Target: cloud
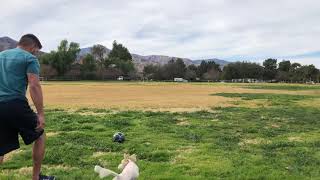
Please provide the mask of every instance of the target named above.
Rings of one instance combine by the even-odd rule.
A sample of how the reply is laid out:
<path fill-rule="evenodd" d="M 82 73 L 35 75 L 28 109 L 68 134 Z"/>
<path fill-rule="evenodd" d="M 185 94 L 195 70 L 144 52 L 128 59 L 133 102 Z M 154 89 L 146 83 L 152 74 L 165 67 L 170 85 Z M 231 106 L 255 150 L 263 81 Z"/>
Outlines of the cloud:
<path fill-rule="evenodd" d="M 4 0 L 0 9 L 1 30 L 3 34 L 18 39 L 22 34 L 31 32 L 38 35 L 42 40 L 46 51 L 55 49 L 61 39 L 66 39 L 80 43 L 84 47 L 99 43 L 106 45 L 110 48 L 113 40 L 117 40 L 127 46 L 131 52 L 144 55 L 159 54 L 185 57 L 193 59 L 215 57 L 223 59 L 240 60 L 244 59 L 255 61 L 268 57 L 286 57 L 306 64 L 311 62 L 320 67 L 320 63 L 315 59 L 320 58 L 319 53 L 312 57 L 296 56 L 319 51 L 320 31 L 319 15 L 320 2 L 316 0 L 271 0 L 267 1 L 257 0 L 243 0 L 239 1 L 229 0 L 201 0 L 197 1 L 185 0 L 99 0 L 87 1 L 83 0 L 73 1 L 60 0 L 42 1 L 31 0 L 27 1 L 13 0 Z"/>

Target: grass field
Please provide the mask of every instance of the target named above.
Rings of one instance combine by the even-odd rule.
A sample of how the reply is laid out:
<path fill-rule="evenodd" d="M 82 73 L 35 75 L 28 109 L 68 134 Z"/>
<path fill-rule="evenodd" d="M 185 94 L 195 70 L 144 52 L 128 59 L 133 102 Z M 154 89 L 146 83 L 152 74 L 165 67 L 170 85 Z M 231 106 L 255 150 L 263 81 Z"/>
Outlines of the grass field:
<path fill-rule="evenodd" d="M 98 179 L 92 168 L 97 164 L 115 170 L 125 152 L 137 154 L 141 174 L 140 179 L 253 179 L 320 179 L 320 86 L 273 84 L 231 84 L 209 83 L 120 83 L 85 82 L 56 82 L 43 84 L 46 104 L 47 138 L 47 152 L 43 168 L 44 173 L 56 175 L 60 179 Z M 7 155 L 4 164 L 0 166 L 0 179 L 31 179 L 31 146 L 23 146 L 18 150 Z M 122 144 L 112 143 L 112 134 L 120 130 L 126 134 L 127 141 Z"/>

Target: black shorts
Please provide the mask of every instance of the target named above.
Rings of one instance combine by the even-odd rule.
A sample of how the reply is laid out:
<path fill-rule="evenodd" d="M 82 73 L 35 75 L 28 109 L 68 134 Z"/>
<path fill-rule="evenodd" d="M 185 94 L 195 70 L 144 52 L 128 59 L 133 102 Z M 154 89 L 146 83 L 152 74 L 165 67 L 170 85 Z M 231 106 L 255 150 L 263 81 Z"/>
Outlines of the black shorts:
<path fill-rule="evenodd" d="M 38 122 L 38 117 L 30 107 L 26 100 L 15 99 L 17 100 L 12 100 L 8 102 L 0 102 L 0 157 L 20 147 L 18 135 L 20 134 L 25 144 L 28 145 L 32 143 L 36 140 L 43 134 L 44 130 L 38 131 L 34 130 L 37 126 Z"/>

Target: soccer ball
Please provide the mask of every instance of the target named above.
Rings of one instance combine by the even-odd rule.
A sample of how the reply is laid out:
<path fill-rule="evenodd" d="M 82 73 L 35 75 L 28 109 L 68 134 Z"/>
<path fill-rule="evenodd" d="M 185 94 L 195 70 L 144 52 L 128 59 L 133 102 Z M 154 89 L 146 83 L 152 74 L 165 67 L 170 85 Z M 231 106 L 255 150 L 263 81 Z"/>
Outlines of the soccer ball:
<path fill-rule="evenodd" d="M 113 137 L 113 142 L 123 143 L 125 141 L 125 137 L 123 133 L 119 132 L 118 132 L 114 134 Z"/>

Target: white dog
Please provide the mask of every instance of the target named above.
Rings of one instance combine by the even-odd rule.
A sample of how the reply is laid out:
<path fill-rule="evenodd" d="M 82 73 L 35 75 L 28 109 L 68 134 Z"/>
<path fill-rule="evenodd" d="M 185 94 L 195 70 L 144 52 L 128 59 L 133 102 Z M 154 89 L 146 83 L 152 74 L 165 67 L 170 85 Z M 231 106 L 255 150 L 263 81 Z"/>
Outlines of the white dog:
<path fill-rule="evenodd" d="M 106 177 L 110 175 L 114 176 L 113 180 L 135 180 L 138 178 L 139 174 L 139 169 L 137 165 L 136 164 L 137 159 L 135 154 L 131 155 L 131 156 L 128 154 L 124 154 L 124 158 L 121 162 L 118 167 L 119 170 L 121 170 L 123 171 L 119 174 L 115 172 L 108 169 L 103 168 L 99 166 L 95 166 L 94 171 L 98 173 L 100 178 L 102 178 Z"/>

